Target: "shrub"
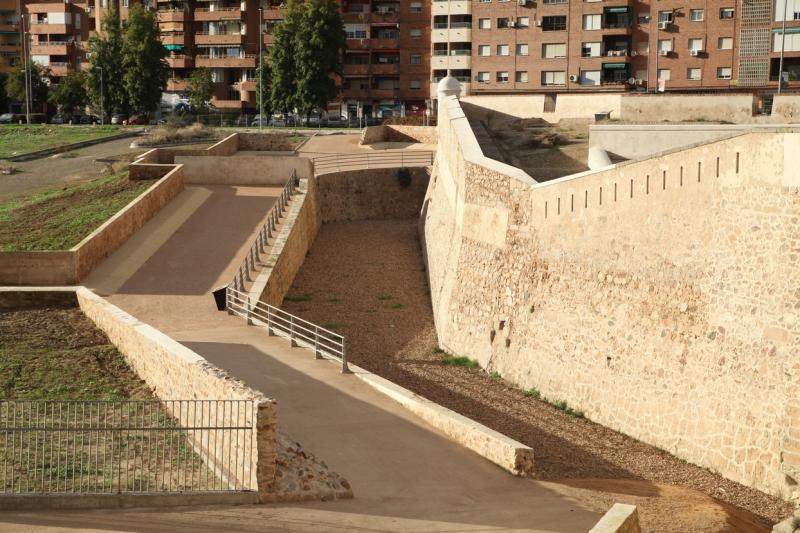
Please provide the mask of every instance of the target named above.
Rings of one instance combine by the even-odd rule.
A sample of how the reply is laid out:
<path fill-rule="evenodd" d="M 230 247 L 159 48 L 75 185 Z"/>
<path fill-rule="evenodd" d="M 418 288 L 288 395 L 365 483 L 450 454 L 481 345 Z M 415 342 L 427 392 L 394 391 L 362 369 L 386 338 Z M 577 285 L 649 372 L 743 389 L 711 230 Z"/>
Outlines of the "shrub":
<path fill-rule="evenodd" d="M 492 371 L 490 375 L 491 379 L 499 381 L 499 380 L 503 380 L 501 375 L 498 371 L 494 370 L 496 371 Z"/>
<path fill-rule="evenodd" d="M 401 188 L 406 188 L 410 186 L 412 181 L 412 177 L 410 169 L 406 167 L 401 167 L 398 171 L 398 182 Z"/>
<path fill-rule="evenodd" d="M 447 355 L 442 360 L 443 364 L 447 366 L 455 366 L 467 368 L 472 369 L 476 369 L 480 367 L 478 362 L 467 357 L 461 356 L 457 356 Z"/>
<path fill-rule="evenodd" d="M 534 387 L 525 391 L 525 396 L 530 397 L 537 399 L 541 398 L 541 394 L 539 390 Z"/>

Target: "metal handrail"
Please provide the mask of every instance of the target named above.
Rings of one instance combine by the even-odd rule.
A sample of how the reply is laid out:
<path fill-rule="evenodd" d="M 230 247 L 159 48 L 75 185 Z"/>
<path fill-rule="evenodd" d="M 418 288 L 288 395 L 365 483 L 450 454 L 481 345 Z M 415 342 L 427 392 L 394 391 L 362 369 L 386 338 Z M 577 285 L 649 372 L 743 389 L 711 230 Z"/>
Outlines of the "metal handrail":
<path fill-rule="evenodd" d="M 358 169 L 383 168 L 390 168 L 412 166 L 416 167 L 433 165 L 435 153 L 431 151 L 415 150 L 402 150 L 388 151 L 362 154 L 332 154 L 313 158 L 312 163 L 315 175 Z"/>
<path fill-rule="evenodd" d="M 301 346 L 313 350 L 317 359 L 328 357 L 341 361 L 341 373 L 350 373 L 347 361 L 347 354 L 345 337 L 330 330 L 273 306 L 258 300 L 251 299 L 249 295 L 229 285 L 226 291 L 226 308 L 232 313 L 247 319 L 248 324 L 261 326 L 266 328 L 269 335 L 275 335 L 289 338 L 292 347 Z"/>
<path fill-rule="evenodd" d="M 263 224 L 229 286 L 239 290 L 245 290 L 245 281 L 252 281 L 250 277 L 250 272 L 256 272 L 256 263 L 262 252 L 263 254 L 268 243 L 268 239 L 272 238 L 272 232 L 276 230 L 279 220 L 288 204 L 294 190 L 298 183 L 298 179 L 294 169 L 290 177 L 277 200 L 270 210 L 267 217 L 267 221 Z"/>

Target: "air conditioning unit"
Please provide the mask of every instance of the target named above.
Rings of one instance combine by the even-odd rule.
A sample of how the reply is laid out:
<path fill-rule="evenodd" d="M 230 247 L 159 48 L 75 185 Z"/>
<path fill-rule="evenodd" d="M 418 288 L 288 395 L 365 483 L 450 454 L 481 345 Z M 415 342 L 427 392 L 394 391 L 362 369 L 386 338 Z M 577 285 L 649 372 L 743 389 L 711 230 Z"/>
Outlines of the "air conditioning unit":
<path fill-rule="evenodd" d="M 669 56 L 670 52 L 669 50 L 659 50 L 659 55 L 662 56 Z"/>
<path fill-rule="evenodd" d="M 666 30 L 670 24 L 669 22 L 663 21 L 662 22 L 658 22 L 658 29 L 661 30 Z"/>
<path fill-rule="evenodd" d="M 526 6 L 528 4 L 528 0 L 518 0 L 518 5 L 521 6 Z"/>
<path fill-rule="evenodd" d="M 690 56 L 698 56 L 700 52 L 700 50 L 694 49 L 689 50 Z"/>
<path fill-rule="evenodd" d="M 578 76 L 576 75 L 570 75 L 569 77 L 569 81 L 572 82 L 577 82 L 578 80 Z"/>
<path fill-rule="evenodd" d="M 515 26 L 515 22 L 513 21 L 509 21 L 508 23 L 508 27 L 510 28 L 514 28 Z"/>
<path fill-rule="evenodd" d="M 540 20 L 536 20 L 535 22 L 535 26 L 540 27 L 542 26 L 542 21 Z"/>
<path fill-rule="evenodd" d="M 633 57 L 638 56 L 638 52 L 636 51 L 631 51 L 630 55 Z"/>

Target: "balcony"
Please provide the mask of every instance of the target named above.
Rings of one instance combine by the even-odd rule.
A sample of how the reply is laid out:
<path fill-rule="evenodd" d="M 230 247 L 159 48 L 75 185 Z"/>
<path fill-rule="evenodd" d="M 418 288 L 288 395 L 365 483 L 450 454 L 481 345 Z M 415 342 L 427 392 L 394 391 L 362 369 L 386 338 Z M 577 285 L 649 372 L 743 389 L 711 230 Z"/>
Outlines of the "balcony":
<path fill-rule="evenodd" d="M 453 50 L 449 51 L 435 51 L 431 59 L 431 70 L 445 70 L 449 69 L 458 70 L 466 70 L 471 68 L 471 50 Z"/>
<path fill-rule="evenodd" d="M 207 21 L 230 20 L 240 20 L 242 15 L 241 9 L 239 8 L 227 7 L 229 8 L 219 8 L 212 11 L 207 8 L 199 8 L 195 9 L 194 16 L 194 21 Z"/>
<path fill-rule="evenodd" d="M 51 62 L 48 66 L 50 71 L 50 75 L 60 77 L 66 76 L 70 69 L 70 64 L 65 62 Z"/>
<path fill-rule="evenodd" d="M 376 99 L 390 99 L 394 98 L 397 94 L 399 90 L 399 89 L 369 89 L 367 92 L 369 97 Z"/>
<path fill-rule="evenodd" d="M 66 13 L 71 11 L 71 3 L 61 2 L 46 2 L 42 3 L 26 3 L 25 6 L 26 12 L 31 14 L 52 13 Z"/>
<path fill-rule="evenodd" d="M 343 67 L 343 72 L 345 76 L 365 76 L 369 74 L 370 70 L 370 64 L 366 63 L 360 64 L 345 64 Z"/>
<path fill-rule="evenodd" d="M 19 44 L 4 43 L 0 43 L 0 53 L 21 53 L 21 45 Z"/>
<path fill-rule="evenodd" d="M 162 34 L 161 37 L 162 44 L 167 45 L 185 45 L 185 38 L 183 32 L 176 32 L 174 33 L 170 33 Z"/>
<path fill-rule="evenodd" d="M 199 32 L 195 34 L 195 44 L 200 45 L 225 44 L 232 44 L 241 45 L 243 36 L 239 33 L 213 34 Z"/>
<path fill-rule="evenodd" d="M 282 20 L 284 17 L 285 9 L 277 6 L 271 6 L 263 9 L 263 20 Z"/>
<path fill-rule="evenodd" d="M 440 15 L 464 15 L 471 14 L 471 2 L 463 0 L 433 0 L 431 9 L 433 16 Z"/>
<path fill-rule="evenodd" d="M 176 69 L 185 68 L 192 68 L 194 62 L 192 56 L 180 55 L 176 55 L 165 58 L 170 68 Z"/>
<path fill-rule="evenodd" d="M 399 46 L 399 38 L 374 38 L 370 39 L 371 49 L 397 49 Z"/>
<path fill-rule="evenodd" d="M 20 30 L 19 24 L 13 24 L 9 22 L 0 22 L 0 34 L 19 34 Z"/>
<path fill-rule="evenodd" d="M 399 63 L 373 63 L 371 66 L 370 73 L 374 75 L 395 75 L 399 74 Z"/>
<path fill-rule="evenodd" d="M 242 100 L 217 99 L 216 97 L 213 97 L 211 103 L 215 108 L 220 109 L 242 109 Z"/>
<path fill-rule="evenodd" d="M 40 35 L 48 35 L 46 34 L 60 35 L 72 33 L 72 24 L 49 24 L 45 22 L 37 22 L 31 26 L 30 31 L 31 34 Z"/>
<path fill-rule="evenodd" d="M 175 78 L 167 80 L 166 90 L 175 92 L 187 90 L 188 86 L 187 80 Z"/>
<path fill-rule="evenodd" d="M 471 42 L 471 29 L 467 27 L 457 28 L 453 28 L 452 26 L 449 28 L 434 28 L 431 33 L 431 41 L 434 43 L 461 42 Z"/>
<path fill-rule="evenodd" d="M 72 43 L 64 41 L 42 41 L 37 43 L 33 43 L 31 47 L 31 55 L 40 55 L 49 56 L 53 55 L 58 56 L 63 56 L 70 55 L 74 48 Z"/>
<path fill-rule="evenodd" d="M 198 67 L 221 68 L 256 68 L 256 55 L 247 55 L 245 56 L 213 57 L 207 56 L 196 56 L 195 61 L 195 66 Z"/>
<path fill-rule="evenodd" d="M 366 22 L 373 23 L 396 23 L 399 19 L 399 13 L 396 11 L 385 11 L 383 12 L 375 12 L 364 14 L 364 18 L 366 19 Z"/>
<path fill-rule="evenodd" d="M 252 91 L 257 91 L 257 80 L 247 80 L 245 81 L 240 81 L 236 86 L 237 90 L 241 92 Z"/>
<path fill-rule="evenodd" d="M 185 22 L 185 12 L 182 10 L 172 10 L 168 11 L 158 11 L 158 22 Z"/>

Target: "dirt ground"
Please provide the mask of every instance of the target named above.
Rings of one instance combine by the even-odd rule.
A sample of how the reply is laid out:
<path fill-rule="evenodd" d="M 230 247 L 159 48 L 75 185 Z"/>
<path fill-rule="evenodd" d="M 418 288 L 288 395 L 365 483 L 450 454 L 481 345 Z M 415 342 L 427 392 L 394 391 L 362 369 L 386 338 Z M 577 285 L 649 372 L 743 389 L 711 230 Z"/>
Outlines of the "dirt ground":
<path fill-rule="evenodd" d="M 415 219 L 329 223 L 323 226 L 282 308 L 346 335 L 348 342 L 351 361 L 534 448 L 536 456 L 537 478 L 584 489 L 607 508 L 616 501 L 638 505 L 643 531 L 765 531 L 789 514 L 791 507 L 787 503 L 682 461 L 666 453 L 583 418 L 570 416 L 545 402 L 525 395 L 523 391 L 478 370 L 442 365 L 442 354 L 434 353 L 437 342 Z"/>

